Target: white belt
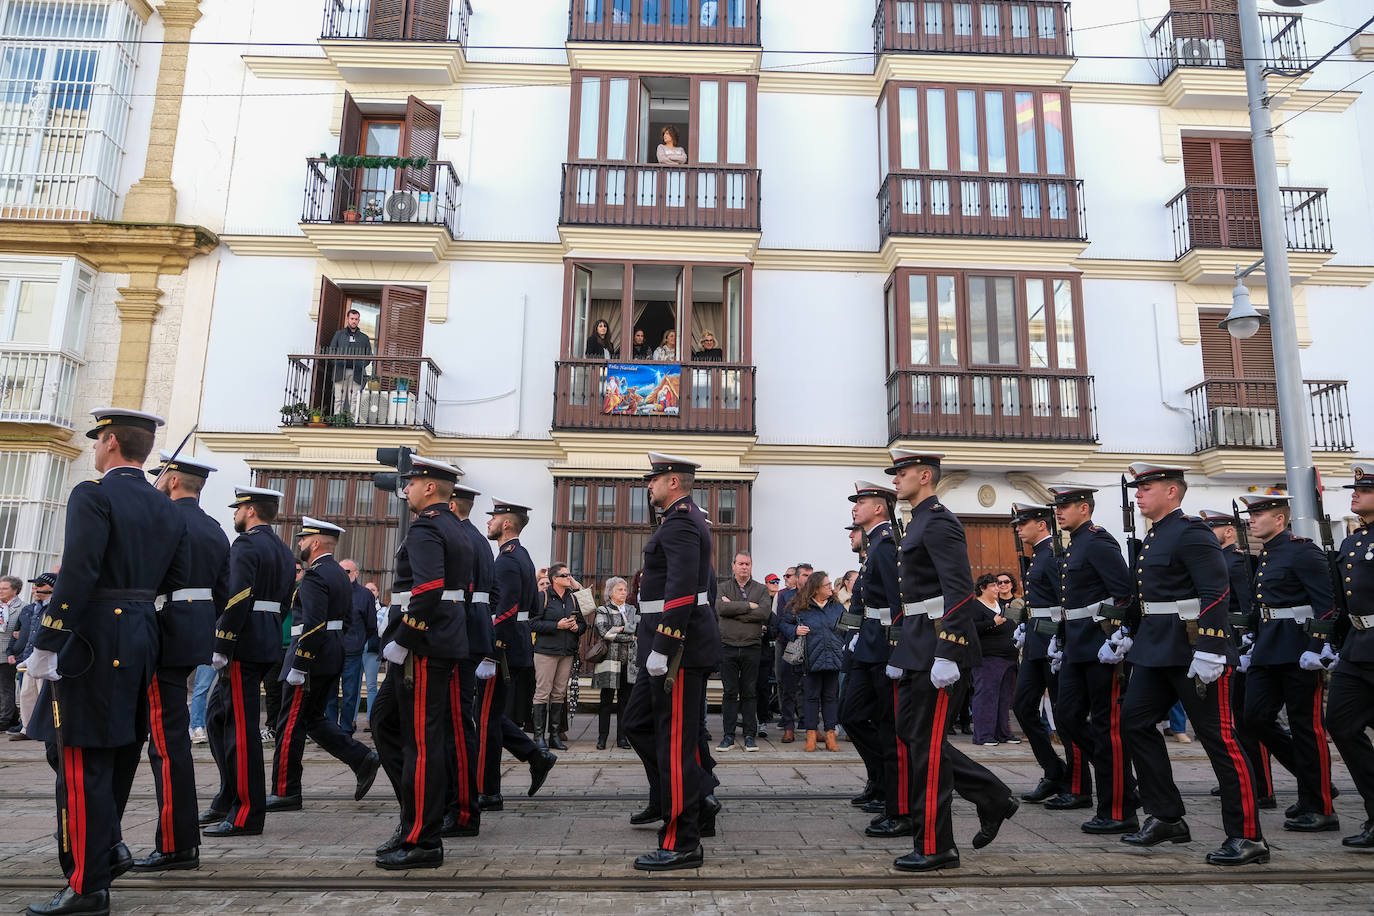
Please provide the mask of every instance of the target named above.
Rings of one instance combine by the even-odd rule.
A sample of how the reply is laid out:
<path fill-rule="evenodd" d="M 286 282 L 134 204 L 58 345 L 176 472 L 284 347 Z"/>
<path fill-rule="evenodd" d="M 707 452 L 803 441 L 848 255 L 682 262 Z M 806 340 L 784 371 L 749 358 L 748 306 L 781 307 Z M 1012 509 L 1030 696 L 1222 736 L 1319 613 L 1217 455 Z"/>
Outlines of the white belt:
<path fill-rule="evenodd" d="M 944 614 L 944 599 L 942 595 L 921 601 L 903 603 L 903 611 L 905 615 L 914 616 L 928 616 L 934 618 L 942 618 Z"/>
<path fill-rule="evenodd" d="M 412 598 L 412 592 L 408 591 L 396 592 L 392 594 L 392 607 L 398 607 L 403 611 L 409 608 Z M 441 600 L 446 601 L 459 601 L 463 599 L 465 593 L 461 590 L 446 590 L 441 593 Z"/>
<path fill-rule="evenodd" d="M 1058 606 L 1036 608 L 1034 607 L 1029 608 L 1030 618 L 1050 619 L 1056 621 L 1061 620 L 1063 613 L 1063 608 Z"/>
<path fill-rule="evenodd" d="M 1313 618 L 1315 615 L 1313 607 L 1309 605 L 1281 608 L 1273 608 L 1261 605 L 1261 618 L 1265 620 L 1292 620 L 1298 623 L 1302 623 Z"/>
<path fill-rule="evenodd" d="M 1099 619 L 1097 612 L 1102 606 L 1103 602 L 1099 601 L 1085 607 L 1066 609 L 1063 610 L 1064 619 L 1072 621 L 1090 618 Z"/>
<path fill-rule="evenodd" d="M 664 611 L 665 600 L 660 599 L 642 601 L 639 607 L 640 614 L 651 614 L 660 613 Z M 701 592 L 697 594 L 697 600 L 699 605 L 709 605 L 709 595 L 705 592 Z"/>
<path fill-rule="evenodd" d="M 328 631 L 342 631 L 344 623 L 342 620 L 331 620 L 326 623 L 325 629 Z M 292 626 L 290 633 L 293 638 L 302 635 L 304 630 L 303 625 L 298 624 Z"/>
<path fill-rule="evenodd" d="M 213 600 L 213 594 L 211 588 L 184 588 L 172 592 L 168 595 L 158 596 L 157 600 L 160 606 L 169 600 L 174 602 L 181 601 Z"/>
<path fill-rule="evenodd" d="M 864 616 L 868 619 L 878 620 L 884 626 L 891 626 L 891 612 L 890 608 L 885 606 L 881 607 L 866 606 Z"/>
<path fill-rule="evenodd" d="M 472 603 L 481 604 L 489 604 L 490 602 L 489 592 L 472 592 L 469 599 Z"/>
<path fill-rule="evenodd" d="M 1147 601 L 1142 603 L 1142 610 L 1145 615 L 1176 615 L 1184 621 L 1193 621 L 1198 619 L 1201 608 L 1199 599 L 1191 598 L 1177 601 L 1153 602 Z"/>
<path fill-rule="evenodd" d="M 253 610 L 259 612 L 280 612 L 281 606 L 280 602 L 261 600 L 256 600 L 253 605 Z"/>
<path fill-rule="evenodd" d="M 517 611 L 516 618 L 515 618 L 517 622 L 528 622 L 529 618 L 529 611 Z"/>
<path fill-rule="evenodd" d="M 1374 615 L 1356 616 L 1358 615 L 1350 615 L 1349 620 L 1354 628 L 1361 631 L 1374 629 Z"/>

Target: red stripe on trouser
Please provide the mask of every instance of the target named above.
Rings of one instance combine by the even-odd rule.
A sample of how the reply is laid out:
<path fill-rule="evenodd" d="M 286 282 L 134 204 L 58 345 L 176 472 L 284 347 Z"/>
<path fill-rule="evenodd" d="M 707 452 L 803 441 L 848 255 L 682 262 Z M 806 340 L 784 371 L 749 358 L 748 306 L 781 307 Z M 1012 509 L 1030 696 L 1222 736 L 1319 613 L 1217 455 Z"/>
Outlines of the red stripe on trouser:
<path fill-rule="evenodd" d="M 898 777 L 897 781 L 898 797 L 897 802 L 899 815 L 910 815 L 909 787 L 910 765 L 908 750 L 906 744 L 897 733 L 895 726 L 894 731 L 896 744 Z M 893 720 L 895 725 L 899 709 L 899 698 L 898 683 L 894 679 L 891 683 L 893 695 Z"/>
<path fill-rule="evenodd" d="M 77 894 L 84 893 L 86 861 L 84 770 L 84 763 L 81 748 L 64 748 L 63 755 L 67 793 L 67 825 L 68 839 L 73 858 L 73 871 L 68 883 Z"/>
<path fill-rule="evenodd" d="M 461 681 L 456 667 L 452 673 L 450 684 L 450 694 L 451 716 L 455 738 L 455 747 L 457 766 L 455 776 L 459 807 L 458 820 L 460 824 L 467 825 L 471 819 L 468 775 L 469 775 L 464 718 L 462 714 Z"/>
<path fill-rule="evenodd" d="M 1318 752 L 1320 771 L 1318 775 L 1320 790 L 1323 806 L 1323 814 L 1333 814 L 1333 806 L 1331 788 L 1331 764 L 1326 732 L 1322 717 L 1323 683 L 1319 673 L 1316 677 L 1316 686 L 1313 699 L 1313 729 Z"/>
<path fill-rule="evenodd" d="M 1257 809 L 1254 794 L 1253 778 L 1244 754 L 1236 739 L 1235 728 L 1230 705 L 1230 681 L 1231 673 L 1228 669 L 1217 682 L 1218 694 L 1217 698 L 1223 742 L 1230 756 L 1240 782 L 1240 791 L 1244 829 L 1246 833 L 1246 838 L 1258 837 Z"/>
<path fill-rule="evenodd" d="M 1264 782 L 1264 795 L 1268 796 L 1274 794 L 1273 788 L 1271 763 L 1269 749 L 1261 742 L 1257 742 L 1260 757 L 1259 766 L 1263 776 Z"/>
<path fill-rule="evenodd" d="M 1077 744 L 1069 744 L 1069 759 L 1071 770 L 1071 781 L 1070 790 L 1073 795 L 1083 794 L 1084 790 L 1082 774 L 1083 766 L 1083 759 L 1082 752 Z"/>
<path fill-rule="evenodd" d="M 425 794 L 427 778 L 426 705 L 425 701 L 427 690 L 427 659 L 418 655 L 414 660 L 413 690 L 413 714 L 414 734 L 416 742 L 416 761 L 412 788 L 415 794 L 414 815 L 412 826 L 405 841 L 413 845 L 418 842 L 424 818 Z"/>
<path fill-rule="evenodd" d="M 670 699 L 671 708 L 670 713 L 670 804 L 663 848 L 670 851 L 675 850 L 677 820 L 684 810 L 683 787 L 681 756 L 683 741 L 683 721 L 682 698 L 685 678 L 679 676 L 674 683 Z"/>
<path fill-rule="evenodd" d="M 305 692 L 304 685 L 297 686 L 293 685 L 293 693 L 291 708 L 283 734 L 280 738 L 278 771 L 277 778 L 276 795 L 281 796 L 286 794 L 292 742 L 294 736 L 300 708 Z"/>
<path fill-rule="evenodd" d="M 476 764 L 477 768 L 476 778 L 479 795 L 483 792 L 485 787 L 485 762 L 487 754 L 487 738 L 494 693 L 494 677 L 481 682 L 483 694 L 481 718 L 478 724 L 478 741 L 479 745 Z"/>
<path fill-rule="evenodd" d="M 161 835 L 165 847 L 158 850 L 165 853 L 174 851 L 171 847 L 175 845 L 173 829 L 173 797 L 170 766 L 163 719 L 163 712 L 159 683 L 155 674 L 149 685 L 151 739 L 160 757 L 161 804 L 159 814 Z"/>
<path fill-rule="evenodd" d="M 230 691 L 234 714 L 235 730 L 235 754 L 238 810 L 234 826 L 245 827 L 251 805 L 250 800 L 248 758 L 246 751 L 247 727 L 242 684 L 242 675 L 240 663 L 231 661 L 229 668 Z"/>
<path fill-rule="evenodd" d="M 928 764 L 925 805 L 923 846 L 925 855 L 933 855 L 938 851 L 935 847 L 938 810 L 940 767 L 942 744 L 945 739 L 945 723 L 948 707 L 948 695 L 944 689 L 940 689 L 937 697 L 928 750 Z"/>
<path fill-rule="evenodd" d="M 1125 764 L 1121 733 L 1120 704 L 1120 680 L 1113 670 L 1108 724 L 1112 758 L 1112 781 L 1113 797 L 1111 810 L 1113 819 L 1122 820 L 1124 816 L 1124 774 Z"/>

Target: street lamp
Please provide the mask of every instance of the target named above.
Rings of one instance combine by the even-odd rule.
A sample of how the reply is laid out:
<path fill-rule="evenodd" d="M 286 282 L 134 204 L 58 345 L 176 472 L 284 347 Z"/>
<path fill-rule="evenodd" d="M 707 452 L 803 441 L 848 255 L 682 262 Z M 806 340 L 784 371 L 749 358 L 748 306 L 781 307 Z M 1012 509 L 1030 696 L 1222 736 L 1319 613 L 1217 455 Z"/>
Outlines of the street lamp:
<path fill-rule="evenodd" d="M 1263 259 L 1243 270 L 1237 265 L 1234 276 L 1237 284 L 1233 290 L 1233 305 L 1226 317 L 1218 323 L 1219 327 L 1227 331 L 1231 337 L 1238 339 L 1248 339 L 1254 336 L 1262 325 L 1268 322 L 1267 317 L 1257 312 L 1251 302 L 1249 292 L 1242 282 L 1243 278 L 1262 268 Z"/>

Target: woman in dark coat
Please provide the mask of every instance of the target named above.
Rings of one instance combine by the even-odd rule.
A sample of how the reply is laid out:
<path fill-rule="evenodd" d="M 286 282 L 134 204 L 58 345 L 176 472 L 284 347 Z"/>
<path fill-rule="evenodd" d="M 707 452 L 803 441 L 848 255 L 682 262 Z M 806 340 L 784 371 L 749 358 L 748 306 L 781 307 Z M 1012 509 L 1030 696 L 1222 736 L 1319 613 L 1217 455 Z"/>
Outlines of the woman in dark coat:
<path fill-rule="evenodd" d="M 599 319 L 595 324 L 593 333 L 587 339 L 584 355 L 588 358 L 603 359 L 613 359 L 618 358 L 618 350 L 611 341 L 609 325 L 605 319 Z"/>
<path fill-rule="evenodd" d="M 780 617 L 779 627 L 789 642 L 806 636 L 803 687 L 805 700 L 803 721 L 806 732 L 806 751 L 816 751 L 820 721 L 824 719 L 826 748 L 831 751 L 839 751 L 837 736 L 839 681 L 843 658 L 844 642 L 837 628 L 844 607 L 835 599 L 832 583 L 825 572 L 816 569 L 799 589 Z"/>

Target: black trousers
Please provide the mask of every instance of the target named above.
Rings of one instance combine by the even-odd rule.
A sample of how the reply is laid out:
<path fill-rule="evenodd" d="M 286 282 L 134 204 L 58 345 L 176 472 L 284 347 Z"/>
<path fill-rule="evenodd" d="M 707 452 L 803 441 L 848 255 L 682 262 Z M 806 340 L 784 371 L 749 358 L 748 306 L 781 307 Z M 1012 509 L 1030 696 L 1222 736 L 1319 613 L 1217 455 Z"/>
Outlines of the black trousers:
<path fill-rule="evenodd" d="M 110 888 L 111 881 L 110 862 L 112 848 L 122 841 L 121 822 L 142 751 L 142 737 L 134 743 L 114 748 L 61 747 L 51 742 L 46 745 L 47 759 L 56 772 L 55 788 L 59 863 L 72 889 L 82 895 Z"/>
<path fill-rule="evenodd" d="M 532 666 L 524 667 L 509 666 L 510 682 L 506 685 L 504 714 L 522 728 L 528 726 L 532 728 L 532 712 L 535 683 L 534 670 Z"/>
<path fill-rule="evenodd" d="M 1049 659 L 1031 659 L 1023 657 L 1019 670 L 1012 705 L 1013 713 L 1028 741 L 1045 778 L 1060 784 L 1067 791 L 1082 795 L 1088 785 L 1087 755 L 1082 753 L 1075 754 L 1071 741 L 1060 728 L 1060 735 L 1067 757 L 1076 766 L 1068 766 L 1054 749 L 1050 732 L 1041 715 L 1041 700 L 1047 690 L 1059 725 L 1058 676 L 1051 672 Z"/>
<path fill-rule="evenodd" d="M 150 733 L 147 751 L 155 788 L 158 816 L 155 831 L 156 851 L 167 853 L 196 848 L 200 843 L 195 777 L 189 730 L 189 710 L 187 704 L 187 683 L 194 669 L 190 667 L 157 668 L 148 690 Z"/>
<path fill-rule="evenodd" d="M 508 683 L 499 671 L 495 677 L 478 682 L 476 709 L 481 722 L 476 759 L 480 762 L 477 773 L 477 787 L 479 794 L 500 795 L 502 791 L 501 774 L 501 750 L 507 748 L 520 762 L 528 761 L 537 751 L 537 747 L 516 722 L 505 713 L 512 686 L 516 683 L 515 672 L 522 669 L 512 669 L 511 679 Z"/>
<path fill-rule="evenodd" d="M 403 797 L 405 792 L 405 750 L 407 735 L 402 726 L 399 693 L 404 679 L 403 666 L 388 663 L 387 675 L 381 682 L 375 697 L 369 697 L 368 721 L 381 766 L 391 784 L 398 805 L 404 805 Z M 409 734 L 413 741 L 413 732 Z"/>
<path fill-rule="evenodd" d="M 0 660 L 0 725 L 7 729 L 20 722 L 20 718 L 16 695 L 16 666 Z M 3 633 L 3 637 L 7 642 L 10 637 L 11 633 Z"/>
<path fill-rule="evenodd" d="M 659 848 L 671 851 L 689 851 L 700 845 L 700 804 L 714 781 L 704 768 L 700 745 L 701 707 L 708 670 L 696 668 L 681 668 L 670 692 L 666 687 L 666 676 L 651 676 L 644 670 L 638 674 L 625 717 L 626 734 L 642 761 L 653 759 L 656 772 L 656 788 L 651 781 L 651 799 L 657 802 L 666 821 L 659 831 Z"/>
<path fill-rule="evenodd" d="M 1091 759 L 1096 778 L 1098 816 L 1118 820 L 1135 816 L 1138 806 L 1137 788 L 1122 735 L 1122 705 L 1125 673 L 1120 667 L 1094 662 L 1063 663 L 1058 678 L 1058 701 L 1055 711 L 1060 734 Z"/>
<path fill-rule="evenodd" d="M 782 653 L 780 648 L 777 653 L 777 673 L 779 700 L 779 726 L 785 730 L 794 730 L 800 717 L 802 700 L 802 680 L 805 672 L 800 665 L 792 665 L 782 660 Z"/>
<path fill-rule="evenodd" d="M 1185 814 L 1184 802 L 1175 783 L 1163 735 L 1156 727 L 1176 701 L 1181 701 L 1212 766 L 1220 786 L 1223 828 L 1228 837 L 1262 839 L 1251 767 L 1238 740 L 1231 708 L 1232 674 L 1229 669 L 1200 696 L 1185 667 L 1148 667 L 1137 665 L 1132 669 L 1123 711 L 1123 733 L 1138 780 L 1142 805 L 1147 814 L 1166 820 L 1177 820 Z"/>
<path fill-rule="evenodd" d="M 897 725 L 898 733 L 909 744 L 911 812 L 914 822 L 914 849 L 926 856 L 955 848 L 952 825 L 951 804 L 954 791 L 975 805 L 980 812 L 1004 811 L 1011 798 L 1010 790 L 998 777 L 951 745 L 946 737 L 949 724 L 963 698 L 957 686 L 949 690 L 937 689 L 931 684 L 928 671 L 907 672 L 900 680 Z"/>
<path fill-rule="evenodd" d="M 1259 798 L 1274 796 L 1270 758 L 1268 749 L 1245 724 L 1245 712 L 1247 675 L 1237 669 L 1233 673 L 1231 700 L 1233 718 L 1237 725 L 1237 735 L 1247 759 L 1251 763 L 1255 784 L 1255 793 Z"/>
<path fill-rule="evenodd" d="M 755 693 L 756 699 L 757 718 L 760 723 L 771 722 L 774 709 L 774 688 L 775 671 L 773 646 L 766 642 L 760 645 L 758 670 Z"/>
<path fill-rule="evenodd" d="M 272 766 L 274 794 L 278 796 L 293 796 L 301 794 L 302 758 L 307 735 L 326 751 L 355 771 L 371 752 L 369 748 L 350 736 L 323 714 L 330 697 L 337 694 L 339 677 L 338 673 L 322 676 L 307 672 L 305 684 L 298 687 L 282 681 L 282 707 L 278 721 L 276 746 Z"/>
<path fill-rule="evenodd" d="M 838 717 L 864 762 L 870 778 L 880 785 L 887 804 L 886 813 L 889 817 L 908 815 L 910 811 L 909 796 L 909 758 L 906 743 L 898 739 L 896 732 L 896 710 L 898 702 L 898 681 L 888 678 L 885 664 L 853 662 L 846 679 Z"/>
<path fill-rule="evenodd" d="M 1298 803 L 1303 811 L 1324 814 L 1333 814 L 1331 788 L 1331 763 L 1326 732 L 1322 722 L 1324 688 L 1321 672 L 1306 671 L 1293 664 L 1272 666 L 1252 666 L 1246 676 L 1243 730 L 1250 733 L 1268 749 L 1284 768 L 1296 777 L 1298 792 Z M 1280 728 L 1277 718 L 1280 708 L 1287 709 L 1289 731 Z"/>
<path fill-rule="evenodd" d="M 739 718 L 743 717 L 743 735 L 747 737 L 757 737 L 758 716 L 758 699 L 757 688 L 760 653 L 758 646 L 723 646 L 720 673 L 722 685 L 722 725 L 724 737 L 733 737 Z"/>
<path fill-rule="evenodd" d="M 838 724 L 838 697 L 840 672 L 836 670 L 807 672 L 804 677 L 804 706 L 803 725 L 808 730 L 819 730 L 823 722 L 825 730 L 835 730 Z"/>
<path fill-rule="evenodd" d="M 208 701 L 207 712 L 207 734 L 212 755 L 219 771 L 220 786 L 210 806 L 215 810 L 227 812 L 227 820 L 239 827 L 261 829 L 265 816 L 265 784 L 260 726 L 260 697 L 263 679 L 271 666 L 265 663 L 242 663 L 232 660 L 220 673 Z M 274 682 L 267 685 L 269 697 L 278 685 Z"/>
<path fill-rule="evenodd" d="M 449 685 L 449 733 L 446 743 L 449 780 L 447 794 L 447 813 L 454 815 L 459 825 L 475 827 L 480 825 L 480 809 L 478 805 L 479 731 L 475 713 L 477 662 L 463 658 L 453 667 Z"/>
<path fill-rule="evenodd" d="M 412 655 L 404 666 L 395 666 L 386 681 L 399 680 L 395 694 L 400 730 L 403 737 L 403 758 L 400 795 L 402 839 L 406 845 L 433 848 L 442 846 L 440 832 L 446 798 L 450 785 L 447 764 L 452 741 L 450 715 L 450 682 L 456 679 L 451 661 Z"/>
<path fill-rule="evenodd" d="M 1374 664 L 1352 662 L 1342 659 L 1335 667 L 1330 686 L 1325 722 L 1363 800 L 1368 819 L 1374 820 L 1374 748 L 1366 732 L 1367 727 L 1374 726 Z"/>
<path fill-rule="evenodd" d="M 285 648 L 275 661 L 267 666 L 261 679 L 265 695 L 264 707 L 266 712 L 266 722 L 269 728 L 276 729 L 281 707 L 282 687 L 284 686 L 280 681 L 280 676 L 285 658 Z"/>
<path fill-rule="evenodd" d="M 598 737 L 602 742 L 609 738 L 610 722 L 613 710 L 615 714 L 617 739 L 624 735 L 624 711 L 629 692 L 628 673 L 628 665 L 622 662 L 617 673 L 617 686 L 613 688 L 608 687 L 600 689 L 598 708 Z"/>

